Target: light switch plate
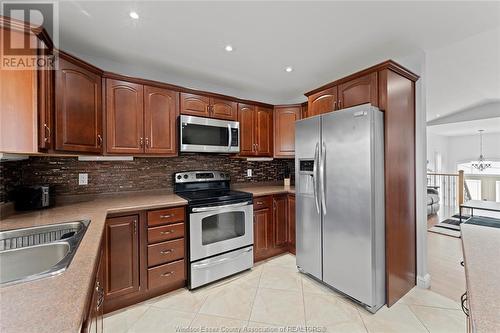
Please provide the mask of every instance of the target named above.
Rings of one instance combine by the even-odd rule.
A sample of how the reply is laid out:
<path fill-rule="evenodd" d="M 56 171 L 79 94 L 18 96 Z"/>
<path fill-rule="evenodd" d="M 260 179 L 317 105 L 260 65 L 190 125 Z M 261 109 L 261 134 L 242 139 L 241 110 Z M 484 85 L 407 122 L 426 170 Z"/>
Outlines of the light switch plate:
<path fill-rule="evenodd" d="M 252 177 L 252 169 L 247 169 L 247 177 Z"/>
<path fill-rule="evenodd" d="M 86 173 L 79 173 L 79 185 L 88 185 L 88 174 Z"/>

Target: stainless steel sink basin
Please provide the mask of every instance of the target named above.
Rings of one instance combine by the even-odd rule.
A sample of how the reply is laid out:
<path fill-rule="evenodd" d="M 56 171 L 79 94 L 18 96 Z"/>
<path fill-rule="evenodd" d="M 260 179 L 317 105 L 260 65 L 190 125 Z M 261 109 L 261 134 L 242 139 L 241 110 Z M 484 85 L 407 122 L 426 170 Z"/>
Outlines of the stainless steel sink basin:
<path fill-rule="evenodd" d="M 69 265 L 90 222 L 88 219 L 81 221 L 71 222 L 28 228 L 18 229 L 0 232 L 0 286 L 7 285 L 29 281 L 62 273 Z"/>

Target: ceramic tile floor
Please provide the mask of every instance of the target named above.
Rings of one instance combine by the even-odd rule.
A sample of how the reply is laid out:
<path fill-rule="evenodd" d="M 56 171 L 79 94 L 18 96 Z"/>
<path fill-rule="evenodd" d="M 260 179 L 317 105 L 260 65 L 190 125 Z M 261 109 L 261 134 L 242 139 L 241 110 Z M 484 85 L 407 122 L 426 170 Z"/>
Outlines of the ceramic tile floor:
<path fill-rule="evenodd" d="M 104 322 L 105 333 L 136 332 L 201 332 L 209 330 L 213 332 L 245 332 L 245 326 L 248 332 L 280 332 L 280 328 L 287 326 L 305 326 L 318 328 L 325 332 L 465 332 L 466 319 L 458 303 L 431 291 L 416 288 L 390 308 L 384 307 L 374 315 L 345 298 L 297 271 L 294 255 L 286 254 L 256 265 L 252 270 L 199 289 L 193 292 L 182 289 L 115 312 L 106 316 Z"/>

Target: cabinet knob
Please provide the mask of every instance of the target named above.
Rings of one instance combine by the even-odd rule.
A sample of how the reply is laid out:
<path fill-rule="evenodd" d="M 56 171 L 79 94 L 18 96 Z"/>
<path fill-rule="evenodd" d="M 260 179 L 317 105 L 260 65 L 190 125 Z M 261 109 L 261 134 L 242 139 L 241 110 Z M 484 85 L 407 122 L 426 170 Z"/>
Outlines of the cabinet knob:
<path fill-rule="evenodd" d="M 145 147 L 144 146 L 144 142 L 142 137 L 140 137 L 139 143 L 141 148 Z"/>
<path fill-rule="evenodd" d="M 149 139 L 147 136 L 145 140 L 146 146 L 146 148 L 149 148 Z"/>
<path fill-rule="evenodd" d="M 103 140 L 100 134 L 98 134 L 97 137 L 97 143 L 99 147 L 101 147 L 103 142 Z"/>

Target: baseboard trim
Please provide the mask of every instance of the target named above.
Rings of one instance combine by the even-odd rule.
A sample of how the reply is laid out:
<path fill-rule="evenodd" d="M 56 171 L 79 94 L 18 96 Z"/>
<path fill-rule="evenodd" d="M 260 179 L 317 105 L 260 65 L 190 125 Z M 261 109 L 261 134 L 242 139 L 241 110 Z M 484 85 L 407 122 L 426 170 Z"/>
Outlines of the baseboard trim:
<path fill-rule="evenodd" d="M 417 276 L 417 286 L 424 289 L 429 289 L 431 285 L 431 278 L 430 274 L 426 274 L 425 276 Z"/>

